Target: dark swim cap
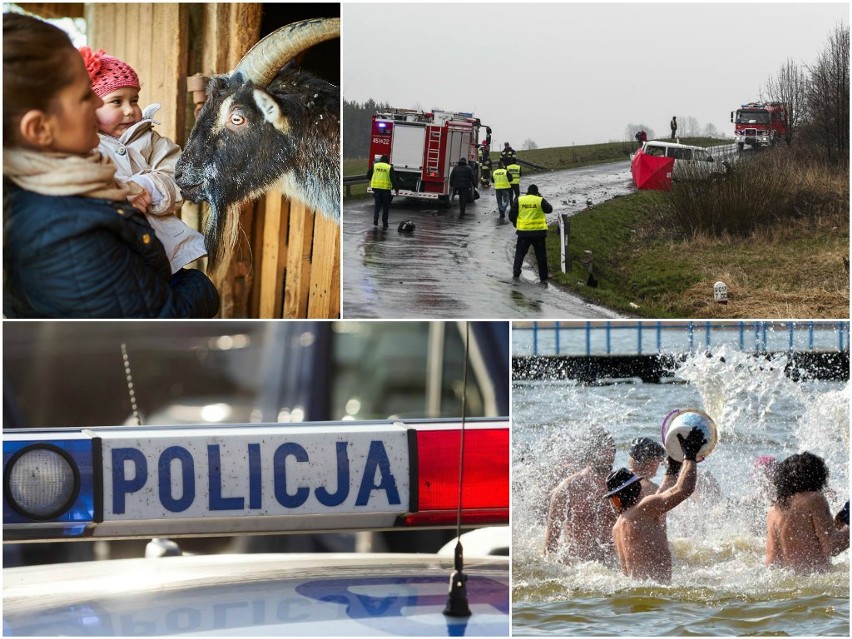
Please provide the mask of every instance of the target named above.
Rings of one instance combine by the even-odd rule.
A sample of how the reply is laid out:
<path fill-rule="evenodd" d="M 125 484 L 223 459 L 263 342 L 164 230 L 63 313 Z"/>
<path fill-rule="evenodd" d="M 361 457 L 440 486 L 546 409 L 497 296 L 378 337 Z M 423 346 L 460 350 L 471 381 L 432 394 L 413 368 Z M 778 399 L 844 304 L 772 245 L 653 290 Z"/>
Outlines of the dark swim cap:
<path fill-rule="evenodd" d="M 647 437 L 641 437 L 633 440 L 630 445 L 629 454 L 635 461 L 642 463 L 654 460 L 662 460 L 666 455 L 665 449 L 661 444 Z"/>

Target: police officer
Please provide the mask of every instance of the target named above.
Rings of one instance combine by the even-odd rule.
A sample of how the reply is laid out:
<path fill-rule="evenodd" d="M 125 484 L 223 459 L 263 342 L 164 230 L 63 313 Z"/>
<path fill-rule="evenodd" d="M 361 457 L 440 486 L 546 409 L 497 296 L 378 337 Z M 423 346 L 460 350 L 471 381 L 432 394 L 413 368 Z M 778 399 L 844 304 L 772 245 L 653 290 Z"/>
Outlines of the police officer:
<path fill-rule="evenodd" d="M 541 283 L 546 284 L 548 277 L 546 246 L 547 227 L 546 214 L 553 211 L 552 206 L 540 195 L 536 185 L 532 184 L 527 188 L 527 193 L 514 201 L 511 208 L 510 219 L 516 227 L 517 240 L 513 268 L 513 277 L 517 281 L 520 277 L 523 261 L 530 247 L 534 248 Z"/>
<path fill-rule="evenodd" d="M 459 193 L 460 215 L 464 216 L 467 203 L 473 202 L 473 191 L 475 184 L 475 178 L 472 170 L 465 157 L 461 157 L 456 165 L 452 170 L 449 177 L 450 187 Z"/>
<path fill-rule="evenodd" d="M 511 191 L 511 195 L 510 195 L 512 202 L 516 201 L 520 196 L 520 183 L 521 167 L 514 159 L 511 164 L 507 165 L 506 169 L 510 177 Z"/>
<path fill-rule="evenodd" d="M 494 185 L 500 219 L 505 218 L 506 211 L 511 204 L 511 187 L 510 178 L 503 160 L 501 159 L 499 167 L 492 171 L 491 179 Z"/>
<path fill-rule="evenodd" d="M 389 225 L 389 208 L 392 198 L 391 189 L 399 194 L 398 180 L 387 155 L 382 155 L 379 160 L 368 170 L 367 177 L 370 182 L 370 186 L 373 191 L 374 201 L 374 213 L 373 222 L 374 226 L 378 226 L 379 214 L 381 208 L 383 228 L 387 229 Z"/>

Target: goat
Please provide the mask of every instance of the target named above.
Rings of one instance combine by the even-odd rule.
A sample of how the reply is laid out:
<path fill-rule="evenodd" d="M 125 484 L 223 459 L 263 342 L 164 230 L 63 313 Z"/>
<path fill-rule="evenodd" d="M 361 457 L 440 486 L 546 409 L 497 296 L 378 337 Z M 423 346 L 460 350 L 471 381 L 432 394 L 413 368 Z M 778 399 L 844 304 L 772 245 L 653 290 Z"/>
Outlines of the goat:
<path fill-rule="evenodd" d="M 176 166 L 175 178 L 184 198 L 194 202 L 206 201 L 211 206 L 203 227 L 211 267 L 225 255 L 224 237 L 229 251 L 236 242 L 239 226 L 235 209 L 242 203 L 255 199 L 274 187 L 336 221 L 340 220 L 340 177 L 339 88 L 295 67 L 290 61 L 315 44 L 340 36 L 340 18 L 302 20 L 283 27 L 264 38 L 248 51 L 232 72 L 211 78 L 207 86 L 207 100 L 200 112 Z"/>

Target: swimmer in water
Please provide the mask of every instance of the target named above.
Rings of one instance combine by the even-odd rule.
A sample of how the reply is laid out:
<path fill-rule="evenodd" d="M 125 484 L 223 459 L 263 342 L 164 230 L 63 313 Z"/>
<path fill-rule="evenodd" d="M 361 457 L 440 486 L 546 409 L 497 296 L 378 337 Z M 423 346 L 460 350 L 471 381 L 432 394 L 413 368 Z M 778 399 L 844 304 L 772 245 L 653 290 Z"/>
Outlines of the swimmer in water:
<path fill-rule="evenodd" d="M 697 454 L 707 441 L 700 429 L 694 426 L 685 438 L 677 434 L 684 456 L 684 462 L 677 462 L 669 456 L 665 478 L 657 492 L 643 498 L 641 494 L 640 478 L 625 468 L 618 469 L 607 478 L 608 497 L 618 517 L 612 531 L 615 546 L 623 573 L 630 577 L 667 583 L 671 580 L 672 560 L 668 542 L 666 526 L 666 513 L 684 501 L 693 493 L 696 483 Z"/>
<path fill-rule="evenodd" d="M 628 454 L 628 468 L 632 473 L 640 478 L 641 492 L 639 496 L 643 497 L 656 493 L 659 487 L 651 478 L 655 476 L 661 463 L 666 456 L 664 446 L 648 437 L 642 437 L 632 440 Z"/>
<path fill-rule="evenodd" d="M 806 451 L 789 457 L 778 464 L 773 476 L 776 498 L 767 515 L 767 548 L 766 565 L 790 568 L 799 573 L 824 572 L 831 569 L 831 558 L 849 547 L 850 536 L 848 523 L 837 527 L 831 514 L 828 502 L 823 491 L 828 477 L 828 469 L 821 458 Z"/>
<path fill-rule="evenodd" d="M 551 493 L 547 517 L 544 555 L 570 557 L 586 561 L 590 560 L 608 562 L 613 560 L 612 526 L 616 516 L 602 498 L 606 490 L 606 478 L 612 468 L 616 452 L 614 441 L 609 433 L 599 428 L 592 431 L 584 440 L 582 458 L 587 460 L 588 466 L 561 481 Z"/>

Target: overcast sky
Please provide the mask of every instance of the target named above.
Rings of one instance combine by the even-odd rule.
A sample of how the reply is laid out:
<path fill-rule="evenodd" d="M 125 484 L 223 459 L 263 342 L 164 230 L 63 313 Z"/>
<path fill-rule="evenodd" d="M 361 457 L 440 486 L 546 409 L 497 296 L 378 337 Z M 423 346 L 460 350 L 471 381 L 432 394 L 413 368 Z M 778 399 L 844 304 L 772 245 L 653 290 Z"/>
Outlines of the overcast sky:
<path fill-rule="evenodd" d="M 342 92 L 345 100 L 362 102 L 371 98 L 396 107 L 472 111 L 493 129 L 493 143 L 508 141 L 518 149 L 527 138 L 544 147 L 623 140 L 628 123 L 644 123 L 659 136 L 668 136 L 671 116 L 696 118 L 702 127 L 709 123 L 732 138 L 729 113 L 742 103 L 757 100 L 762 86 L 789 58 L 798 63 L 813 64 L 837 24 L 849 25 L 849 3 L 734 4 L 730 3 L 613 4 L 540 4 L 517 1 L 512 3 L 342 4 Z"/>

